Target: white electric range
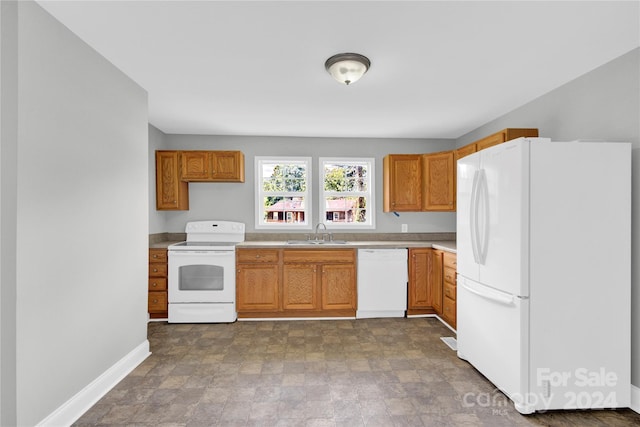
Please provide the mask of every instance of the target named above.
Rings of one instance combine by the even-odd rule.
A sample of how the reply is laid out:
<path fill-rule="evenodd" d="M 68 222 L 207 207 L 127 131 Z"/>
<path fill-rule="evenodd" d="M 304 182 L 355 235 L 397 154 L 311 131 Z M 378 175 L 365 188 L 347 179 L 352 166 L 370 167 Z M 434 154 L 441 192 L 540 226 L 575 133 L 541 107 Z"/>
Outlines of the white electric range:
<path fill-rule="evenodd" d="M 211 220 L 190 222 L 186 226 L 186 241 L 168 246 L 168 323 L 209 323 L 232 322 L 237 321 L 235 279 L 235 245 L 245 240 L 245 224 L 237 222 Z"/>

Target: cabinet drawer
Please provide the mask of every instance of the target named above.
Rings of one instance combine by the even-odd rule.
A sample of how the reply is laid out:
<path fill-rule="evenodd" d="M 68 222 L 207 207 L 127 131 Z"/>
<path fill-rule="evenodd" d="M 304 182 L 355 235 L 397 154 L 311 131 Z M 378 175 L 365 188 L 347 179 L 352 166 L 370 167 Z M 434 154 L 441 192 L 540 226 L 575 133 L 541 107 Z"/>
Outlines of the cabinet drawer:
<path fill-rule="evenodd" d="M 149 262 L 156 263 L 166 263 L 168 260 L 167 254 L 167 250 L 165 249 L 149 249 Z"/>
<path fill-rule="evenodd" d="M 149 278 L 148 281 L 148 290 L 151 291 L 166 291 L 167 289 L 167 279 L 165 278 L 160 277 L 156 278 L 155 277 L 153 278 Z"/>
<path fill-rule="evenodd" d="M 279 249 L 238 249 L 236 252 L 236 259 L 237 263 L 277 263 L 279 259 Z"/>
<path fill-rule="evenodd" d="M 283 259 L 285 263 L 351 263 L 355 262 L 355 249 L 349 249 L 345 250 L 339 249 L 303 250 L 285 250 L 283 252 Z"/>
<path fill-rule="evenodd" d="M 149 292 L 148 297 L 148 312 L 150 313 L 159 312 L 163 312 L 167 311 L 167 292 Z"/>
<path fill-rule="evenodd" d="M 455 303 L 456 299 L 456 286 L 450 283 L 445 282 L 443 288 L 444 296 L 454 301 Z"/>
<path fill-rule="evenodd" d="M 444 281 L 446 284 L 447 282 L 453 285 L 456 285 L 456 270 L 449 267 L 444 267 L 443 271 L 443 275 Z"/>
<path fill-rule="evenodd" d="M 455 271 L 457 268 L 457 255 L 449 252 L 444 252 L 443 261 L 443 266 L 446 267 L 451 268 Z"/>
<path fill-rule="evenodd" d="M 455 326 L 456 314 L 456 303 L 455 301 L 445 297 L 443 300 L 443 315 L 444 319 Z"/>
<path fill-rule="evenodd" d="M 150 263 L 149 266 L 149 277 L 167 277 L 167 273 L 168 269 L 167 264 L 154 263 Z"/>

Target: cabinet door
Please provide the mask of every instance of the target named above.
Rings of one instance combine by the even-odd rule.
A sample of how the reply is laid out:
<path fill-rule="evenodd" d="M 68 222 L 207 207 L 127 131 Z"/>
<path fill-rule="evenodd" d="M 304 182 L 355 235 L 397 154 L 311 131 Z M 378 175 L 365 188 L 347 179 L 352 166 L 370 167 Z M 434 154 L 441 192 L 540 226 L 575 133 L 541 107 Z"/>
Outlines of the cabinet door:
<path fill-rule="evenodd" d="M 423 309 L 432 307 L 432 296 L 428 278 L 429 256 L 431 249 L 425 248 L 418 248 L 414 249 L 409 249 L 409 275 L 408 306 L 409 309 Z"/>
<path fill-rule="evenodd" d="M 414 249 L 409 249 L 409 278 L 408 309 L 429 309 L 438 314 L 442 313 L 442 251 L 426 248 L 416 248 Z"/>
<path fill-rule="evenodd" d="M 156 151 L 156 210 L 189 210 L 188 188 L 188 184 L 180 180 L 180 172 L 179 155 L 178 151 Z"/>
<path fill-rule="evenodd" d="M 435 311 L 439 315 L 443 313 L 443 252 L 438 250 L 431 250 L 427 257 L 428 283 L 428 287 L 430 287 L 432 291 L 432 306 Z"/>
<path fill-rule="evenodd" d="M 454 151 L 443 152 L 423 155 L 423 179 L 422 190 L 423 210 L 428 211 L 455 211 L 455 172 Z"/>
<path fill-rule="evenodd" d="M 229 181 L 244 182 L 244 157 L 242 153 L 238 151 L 212 151 L 210 154 L 210 160 L 211 180 L 216 181 Z"/>
<path fill-rule="evenodd" d="M 352 264 L 325 264 L 321 266 L 322 282 L 321 281 L 322 298 L 322 310 L 345 309 L 354 310 L 356 307 L 356 293 L 355 266 Z"/>
<path fill-rule="evenodd" d="M 283 310 L 316 310 L 319 308 L 318 301 L 318 274 L 317 265 L 313 264 L 284 264 L 283 269 L 283 282 L 282 284 Z"/>
<path fill-rule="evenodd" d="M 204 181 L 208 179 L 210 172 L 209 159 L 209 155 L 207 151 L 181 151 L 181 162 L 182 168 L 181 179 L 186 180 L 196 181 L 200 180 Z"/>
<path fill-rule="evenodd" d="M 279 307 L 278 302 L 279 274 L 279 268 L 277 264 L 242 264 L 238 266 L 236 289 L 237 302 L 237 311 L 277 311 Z"/>
<path fill-rule="evenodd" d="M 393 155 L 389 155 L 384 158 L 383 171 L 384 186 L 383 193 L 383 210 L 386 212 L 399 211 L 422 211 L 422 156 L 418 154 L 416 155 Z"/>

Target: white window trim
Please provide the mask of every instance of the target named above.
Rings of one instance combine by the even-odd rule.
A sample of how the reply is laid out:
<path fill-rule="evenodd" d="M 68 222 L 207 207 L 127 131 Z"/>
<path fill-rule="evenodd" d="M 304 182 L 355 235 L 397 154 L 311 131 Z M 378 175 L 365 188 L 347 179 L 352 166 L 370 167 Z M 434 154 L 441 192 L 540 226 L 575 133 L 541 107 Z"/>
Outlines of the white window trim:
<path fill-rule="evenodd" d="M 324 222 L 328 229 L 375 229 L 376 225 L 375 218 L 376 205 L 375 194 L 375 158 L 332 157 L 321 157 L 319 160 L 319 193 L 318 197 L 319 203 L 319 222 Z M 332 163 L 355 164 L 368 163 L 369 165 L 367 200 L 368 200 L 367 211 L 369 222 L 360 224 L 358 223 L 326 223 L 326 206 L 324 202 L 326 194 L 336 194 L 334 193 L 325 193 L 324 186 L 324 163 Z M 359 193 L 340 193 L 347 195 L 353 195 Z"/>
<path fill-rule="evenodd" d="M 255 173 L 255 229 L 302 230 L 309 230 L 313 228 L 312 213 L 312 157 L 262 156 L 256 156 L 254 161 Z M 262 165 L 265 163 L 304 163 L 307 168 L 307 184 L 305 192 L 299 192 L 291 193 L 283 192 L 278 194 L 285 197 L 300 196 L 304 197 L 306 204 L 305 216 L 306 224 L 272 223 L 268 223 L 263 220 L 263 210 L 262 201 L 267 194 L 263 191 L 262 180 Z"/>

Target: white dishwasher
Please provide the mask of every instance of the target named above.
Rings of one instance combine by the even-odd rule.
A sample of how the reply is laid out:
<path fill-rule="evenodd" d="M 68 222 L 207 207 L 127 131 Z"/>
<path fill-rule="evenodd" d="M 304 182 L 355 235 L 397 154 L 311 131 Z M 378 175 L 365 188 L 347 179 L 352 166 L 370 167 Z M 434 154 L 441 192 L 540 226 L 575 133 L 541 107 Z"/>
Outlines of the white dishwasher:
<path fill-rule="evenodd" d="M 358 295 L 358 307 L 356 313 L 356 318 L 399 317 L 404 317 L 407 306 L 407 290 L 408 274 L 407 249 L 358 249 L 357 291 Z"/>

